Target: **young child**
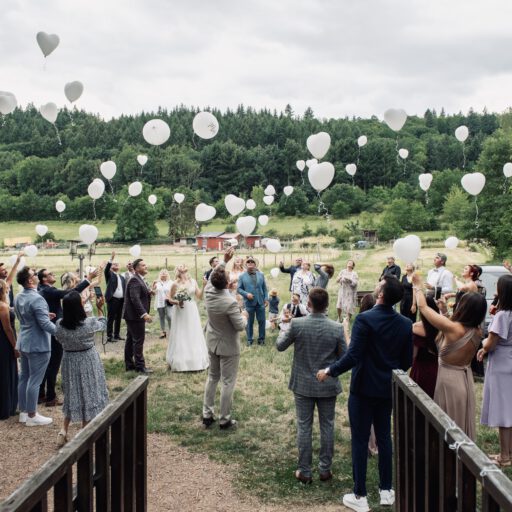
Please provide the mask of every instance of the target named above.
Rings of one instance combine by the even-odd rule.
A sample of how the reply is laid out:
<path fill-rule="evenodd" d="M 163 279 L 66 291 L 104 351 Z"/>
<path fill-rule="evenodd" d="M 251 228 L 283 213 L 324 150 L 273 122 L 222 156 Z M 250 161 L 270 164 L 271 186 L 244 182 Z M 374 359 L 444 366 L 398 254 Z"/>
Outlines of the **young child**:
<path fill-rule="evenodd" d="M 291 319 L 309 315 L 306 306 L 300 303 L 300 295 L 296 293 L 292 293 L 291 298 L 291 303 L 285 304 L 281 312 L 279 328 L 281 331 L 288 330 L 290 326 Z"/>
<path fill-rule="evenodd" d="M 279 299 L 277 290 L 275 288 L 270 291 L 269 298 L 269 320 L 272 326 L 272 330 L 275 330 L 279 316 L 279 305 L 280 299 Z"/>

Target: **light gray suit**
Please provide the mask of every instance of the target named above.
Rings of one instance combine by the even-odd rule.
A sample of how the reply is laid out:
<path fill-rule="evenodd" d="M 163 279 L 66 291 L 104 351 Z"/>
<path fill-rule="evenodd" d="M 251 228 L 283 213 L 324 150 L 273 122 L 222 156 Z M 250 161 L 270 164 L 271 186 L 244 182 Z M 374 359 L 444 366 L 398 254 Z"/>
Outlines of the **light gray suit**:
<path fill-rule="evenodd" d="M 233 394 L 237 376 L 240 356 L 240 332 L 245 329 L 246 321 L 240 312 L 240 308 L 236 300 L 227 289 L 218 290 L 210 282 L 206 285 L 204 297 L 208 320 L 206 327 L 206 339 L 210 362 L 209 371 L 204 393 L 203 418 L 213 418 L 215 394 L 218 382 L 222 379 L 220 402 L 220 416 L 219 421 L 221 425 L 229 421 Z"/>

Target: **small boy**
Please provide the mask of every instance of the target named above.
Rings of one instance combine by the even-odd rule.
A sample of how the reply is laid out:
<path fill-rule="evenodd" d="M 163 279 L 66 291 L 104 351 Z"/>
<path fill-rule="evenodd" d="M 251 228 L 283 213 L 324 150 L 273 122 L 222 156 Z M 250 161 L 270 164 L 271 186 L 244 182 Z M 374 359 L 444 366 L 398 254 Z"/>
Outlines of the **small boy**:
<path fill-rule="evenodd" d="M 270 291 L 269 298 L 269 320 L 274 331 L 277 326 L 277 322 L 279 318 L 279 305 L 280 299 L 279 299 L 277 290 L 275 288 Z"/>

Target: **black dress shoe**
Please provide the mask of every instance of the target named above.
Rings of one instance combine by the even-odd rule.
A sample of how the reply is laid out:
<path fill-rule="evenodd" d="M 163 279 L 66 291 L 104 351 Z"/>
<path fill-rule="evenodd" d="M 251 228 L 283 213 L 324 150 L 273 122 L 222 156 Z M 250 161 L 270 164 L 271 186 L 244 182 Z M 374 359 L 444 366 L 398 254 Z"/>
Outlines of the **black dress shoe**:
<path fill-rule="evenodd" d="M 329 470 L 330 471 L 321 472 L 319 473 L 319 477 L 320 481 L 327 481 L 332 479 L 333 477 L 333 475 L 331 471 Z"/>
<path fill-rule="evenodd" d="M 120 336 L 115 336 L 117 337 L 114 337 L 113 341 L 117 342 L 118 341 L 123 341 L 126 339 Z"/>
<path fill-rule="evenodd" d="M 205 427 L 205 428 L 209 428 L 215 421 L 216 420 L 212 417 L 202 417 L 202 422 Z"/>
<path fill-rule="evenodd" d="M 237 424 L 236 420 L 233 420 L 231 419 L 227 422 L 223 423 L 219 423 L 219 428 L 223 430 L 231 429 L 235 429 L 237 425 Z"/>
<path fill-rule="evenodd" d="M 302 474 L 303 473 L 299 470 L 296 470 L 294 476 L 295 474 L 295 478 L 300 482 L 305 485 L 307 484 L 311 484 L 312 482 L 312 477 L 308 477 Z"/>

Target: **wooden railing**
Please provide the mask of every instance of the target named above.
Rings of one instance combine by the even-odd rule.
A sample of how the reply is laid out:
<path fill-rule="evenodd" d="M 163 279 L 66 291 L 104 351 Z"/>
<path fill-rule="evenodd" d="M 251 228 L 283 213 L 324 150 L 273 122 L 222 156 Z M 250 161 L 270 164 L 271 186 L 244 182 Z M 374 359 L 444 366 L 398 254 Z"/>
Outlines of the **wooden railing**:
<path fill-rule="evenodd" d="M 86 511 L 95 510 L 99 512 L 122 511 L 145 511 L 147 507 L 147 430 L 146 426 L 147 412 L 147 395 L 148 377 L 139 376 L 130 383 L 124 391 L 38 471 L 26 481 L 0 505 L 0 512 L 39 512 L 47 511 L 49 507 L 58 512 Z"/>
<path fill-rule="evenodd" d="M 512 511 L 512 482 L 489 459 L 433 401 L 430 397 L 400 370 L 394 370 L 393 375 L 394 429 L 394 454 L 396 477 L 396 510 L 402 512 L 439 511 Z"/>

